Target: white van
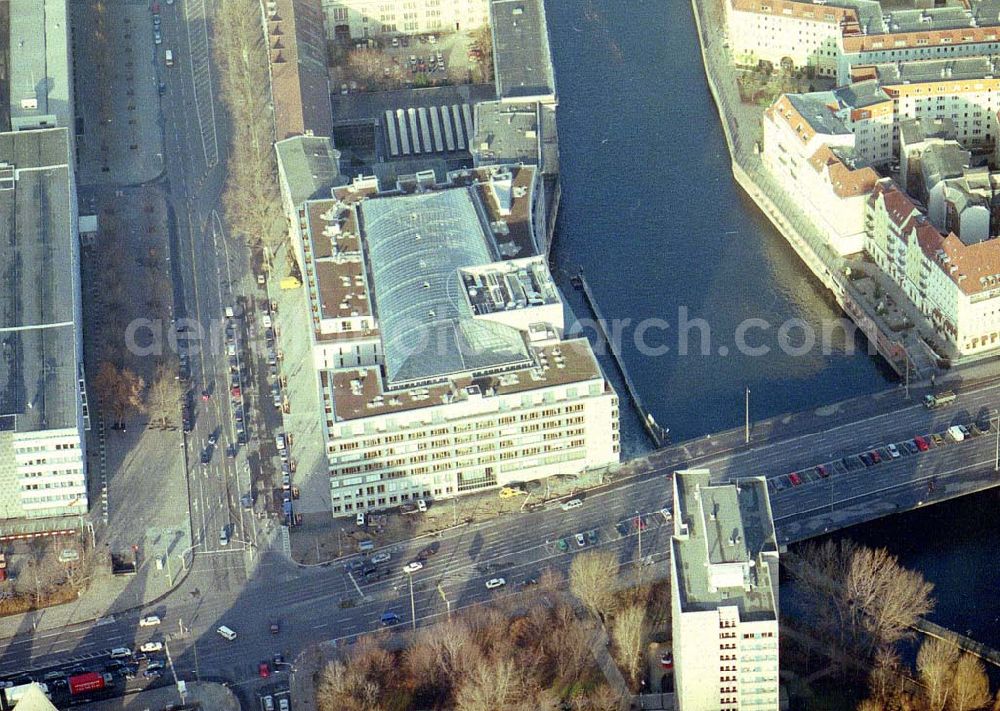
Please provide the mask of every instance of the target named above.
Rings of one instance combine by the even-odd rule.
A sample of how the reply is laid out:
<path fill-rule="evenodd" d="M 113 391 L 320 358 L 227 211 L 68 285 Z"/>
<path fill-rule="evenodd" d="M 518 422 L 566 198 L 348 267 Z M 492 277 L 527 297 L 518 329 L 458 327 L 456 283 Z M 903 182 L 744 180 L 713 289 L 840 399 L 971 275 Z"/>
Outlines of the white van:
<path fill-rule="evenodd" d="M 171 67 L 174 65 L 174 61 L 173 54 L 171 49 L 165 49 L 165 64 L 167 67 Z"/>
<path fill-rule="evenodd" d="M 132 651 L 128 648 L 122 647 L 111 649 L 110 656 L 111 659 L 132 658 Z"/>
<path fill-rule="evenodd" d="M 221 636 L 227 640 L 232 641 L 236 639 L 237 633 L 230 628 L 224 625 L 217 627 L 217 633 Z"/>

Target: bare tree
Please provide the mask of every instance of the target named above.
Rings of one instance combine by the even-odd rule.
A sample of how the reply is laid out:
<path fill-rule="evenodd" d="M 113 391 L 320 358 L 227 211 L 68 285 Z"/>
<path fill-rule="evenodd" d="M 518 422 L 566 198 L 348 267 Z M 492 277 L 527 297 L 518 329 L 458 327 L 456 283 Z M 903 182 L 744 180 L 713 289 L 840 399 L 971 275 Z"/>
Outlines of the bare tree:
<path fill-rule="evenodd" d="M 147 400 L 147 407 L 153 421 L 158 423 L 161 427 L 165 427 L 174 422 L 180 408 L 183 391 L 181 384 L 174 376 L 175 367 L 161 360 L 157 365 L 153 381 L 149 389 Z"/>
<path fill-rule="evenodd" d="M 646 637 L 645 610 L 642 605 L 631 605 L 616 613 L 611 630 L 613 639 L 617 650 L 620 663 L 627 676 L 635 683 L 640 676 Z"/>
<path fill-rule="evenodd" d="M 902 690 L 900 684 L 902 672 L 902 665 L 898 654 L 894 647 L 885 646 L 877 650 L 873 662 L 873 666 L 869 681 L 869 688 L 873 700 L 883 704 L 897 697 Z"/>
<path fill-rule="evenodd" d="M 788 568 L 808 592 L 808 602 L 818 630 L 825 633 L 845 647 L 862 654 L 869 660 L 880 647 L 889 646 L 912 635 L 912 626 L 918 618 L 930 612 L 935 604 L 931 595 L 933 588 L 919 573 L 908 570 L 899 565 L 897 558 L 884 549 L 867 549 L 847 540 L 829 541 L 822 544 L 807 544 L 796 558 L 791 560 Z"/>
<path fill-rule="evenodd" d="M 885 705 L 880 701 L 873 699 L 866 699 L 859 704 L 856 711 L 886 711 Z"/>
<path fill-rule="evenodd" d="M 139 412 L 143 410 L 142 392 L 144 387 L 144 379 L 127 369 L 118 369 L 111 362 L 103 361 L 100 366 L 97 375 L 94 379 L 93 384 L 101 399 L 101 405 L 112 413 L 118 426 L 124 427 L 125 418 L 129 411 L 134 410 Z"/>
<path fill-rule="evenodd" d="M 383 70 L 385 63 L 385 55 L 374 49 L 364 47 L 351 51 L 348 56 L 347 65 L 350 75 L 359 82 L 366 85 L 371 85 L 381 80 L 383 76 Z"/>
<path fill-rule="evenodd" d="M 928 711 L 940 711 L 945 708 L 951 689 L 951 679 L 959 654 L 958 648 L 954 645 L 941 639 L 930 637 L 923 642 L 918 652 L 916 665 L 920 680 L 924 686 L 924 695 Z"/>
<path fill-rule="evenodd" d="M 526 699 L 526 693 L 530 687 L 529 681 L 524 669 L 518 669 L 512 660 L 504 658 L 489 660 L 484 658 L 479 661 L 462 681 L 455 695 L 455 707 L 460 711 L 492 711 L 496 709 L 507 709 L 516 708 Z"/>
<path fill-rule="evenodd" d="M 615 588 L 618 566 L 617 555 L 612 551 L 590 551 L 576 556 L 571 565 L 569 577 L 571 593 L 589 610 L 603 622 L 615 606 Z"/>
<path fill-rule="evenodd" d="M 491 83 L 494 78 L 494 64 L 492 38 L 492 33 L 489 25 L 485 25 L 473 32 L 472 39 L 472 47 L 477 53 L 477 59 L 473 69 L 473 81 L 477 83 Z"/>
<path fill-rule="evenodd" d="M 949 711 L 972 711 L 985 708 L 992 700 L 989 689 L 989 681 L 982 662 L 970 653 L 966 652 L 960 656 L 955 665 L 952 678 L 951 693 L 948 706 Z"/>

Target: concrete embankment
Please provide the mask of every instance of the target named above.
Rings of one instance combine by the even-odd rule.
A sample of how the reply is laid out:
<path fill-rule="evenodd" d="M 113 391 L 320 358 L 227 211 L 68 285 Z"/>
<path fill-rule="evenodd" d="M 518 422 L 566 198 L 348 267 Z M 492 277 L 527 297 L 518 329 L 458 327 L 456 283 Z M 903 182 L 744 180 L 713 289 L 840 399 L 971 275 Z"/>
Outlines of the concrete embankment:
<path fill-rule="evenodd" d="M 902 376 L 908 369 L 919 377 L 931 375 L 937 367 L 915 333 L 908 338 L 889 329 L 868 302 L 852 288 L 850 277 L 846 274 L 845 261 L 831 250 L 813 225 L 807 223 L 802 215 L 795 215 L 791 201 L 773 182 L 757 153 L 755 141 L 746 136 L 739 123 L 738 108 L 730 105 L 732 97 L 720 88 L 717 72 L 722 70 L 712 64 L 728 61 L 723 47 L 717 47 L 720 57 L 710 57 L 707 48 L 712 39 L 705 29 L 707 22 L 706 0 L 691 0 L 707 84 L 717 108 L 731 158 L 733 173 L 736 181 L 780 233 L 817 278 L 830 292 L 838 304 L 864 334 L 893 369 Z"/>

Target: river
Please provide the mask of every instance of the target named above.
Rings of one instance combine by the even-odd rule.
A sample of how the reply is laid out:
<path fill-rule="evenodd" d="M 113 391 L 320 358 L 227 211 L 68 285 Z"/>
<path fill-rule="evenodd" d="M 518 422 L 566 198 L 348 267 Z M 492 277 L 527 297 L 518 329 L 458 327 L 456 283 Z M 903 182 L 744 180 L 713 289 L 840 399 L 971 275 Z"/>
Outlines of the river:
<path fill-rule="evenodd" d="M 804 355 L 789 355 L 775 348 L 777 326 L 797 318 L 816 328 L 841 314 L 790 248 L 735 185 L 718 116 L 705 81 L 691 9 L 686 0 L 630 0 L 626 2 L 583 0 L 548 0 L 547 13 L 560 102 L 559 119 L 563 196 L 552 257 L 561 279 L 582 267 L 607 320 L 631 320 L 621 344 L 625 362 L 646 406 L 676 441 L 743 424 L 744 387 L 751 389 L 751 417 L 760 418 L 813 407 L 892 386 L 895 381 L 885 365 L 850 337 L 826 352 L 815 349 Z M 871 545 L 885 545 L 935 583 L 938 607 L 931 619 L 1000 648 L 1000 597 L 995 594 L 1000 573 L 993 561 L 1000 537 L 994 492 L 857 527 L 844 533 Z M 684 308 L 688 319 L 703 318 L 711 328 L 711 355 L 679 354 L 678 322 Z M 768 333 L 756 332 L 755 343 L 773 346 L 768 356 L 736 355 L 732 344 L 739 322 L 760 317 L 773 326 Z M 608 372 L 621 391 L 625 456 L 633 456 L 648 447 L 615 373 Z M 664 355 L 643 354 L 634 341 L 634 324 L 660 318 L 669 330 L 649 329 L 647 341 L 671 347 Z M 588 313 L 564 280 L 564 290 L 578 316 Z"/>

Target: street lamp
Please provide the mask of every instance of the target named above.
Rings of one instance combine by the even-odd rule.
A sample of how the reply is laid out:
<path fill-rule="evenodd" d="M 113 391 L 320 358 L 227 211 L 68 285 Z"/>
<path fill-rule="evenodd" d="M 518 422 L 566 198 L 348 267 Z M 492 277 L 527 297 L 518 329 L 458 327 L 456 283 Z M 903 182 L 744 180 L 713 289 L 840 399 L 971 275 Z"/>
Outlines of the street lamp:
<path fill-rule="evenodd" d="M 643 524 L 640 512 L 636 509 L 636 519 L 638 531 L 638 550 L 639 564 L 642 565 L 642 530 Z"/>
<path fill-rule="evenodd" d="M 407 576 L 409 583 L 409 591 L 411 607 L 411 619 L 412 627 L 415 631 L 416 629 L 415 602 L 413 588 L 413 573 L 408 571 Z"/>

